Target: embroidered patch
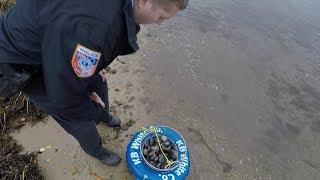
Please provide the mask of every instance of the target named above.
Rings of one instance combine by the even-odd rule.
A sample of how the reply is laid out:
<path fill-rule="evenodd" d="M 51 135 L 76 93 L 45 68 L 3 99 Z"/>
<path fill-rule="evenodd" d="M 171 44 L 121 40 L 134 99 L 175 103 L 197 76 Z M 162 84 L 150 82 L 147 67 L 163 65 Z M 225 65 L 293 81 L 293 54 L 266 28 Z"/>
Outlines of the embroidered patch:
<path fill-rule="evenodd" d="M 79 44 L 78 44 L 75 50 L 71 61 L 72 67 L 77 76 L 82 78 L 87 77 L 89 77 L 93 75 L 96 69 L 101 56 L 101 53 L 91 50 Z"/>

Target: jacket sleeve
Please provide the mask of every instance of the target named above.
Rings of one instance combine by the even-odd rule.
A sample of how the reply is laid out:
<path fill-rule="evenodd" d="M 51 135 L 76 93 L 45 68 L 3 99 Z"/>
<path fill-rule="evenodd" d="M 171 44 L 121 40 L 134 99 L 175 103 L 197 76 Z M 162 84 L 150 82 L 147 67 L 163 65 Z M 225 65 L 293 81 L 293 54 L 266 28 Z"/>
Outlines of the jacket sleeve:
<path fill-rule="evenodd" d="M 98 75 L 98 71 L 102 69 L 103 59 L 111 54 L 112 44 L 111 47 L 106 38 L 108 35 L 108 26 L 102 22 L 91 19 L 87 17 L 74 17 L 70 18 L 66 17 L 60 17 L 47 25 L 43 32 L 41 47 L 42 53 L 42 65 L 44 76 L 45 86 L 47 94 L 51 102 L 58 106 L 57 109 L 59 115 L 66 119 L 79 120 L 97 120 L 102 117 L 101 112 L 101 107 L 89 98 L 91 92 L 88 92 L 88 85 L 93 78 L 93 77 Z M 101 55 L 97 60 L 95 65 L 90 66 L 96 66 L 95 72 L 91 69 L 92 75 L 79 76 L 82 71 L 86 71 L 85 67 L 79 68 L 74 67 L 73 62 L 74 58 L 77 58 L 78 52 L 76 48 L 80 45 L 95 53 L 96 55 L 100 53 Z M 90 60 L 90 57 L 85 56 L 83 60 Z"/>

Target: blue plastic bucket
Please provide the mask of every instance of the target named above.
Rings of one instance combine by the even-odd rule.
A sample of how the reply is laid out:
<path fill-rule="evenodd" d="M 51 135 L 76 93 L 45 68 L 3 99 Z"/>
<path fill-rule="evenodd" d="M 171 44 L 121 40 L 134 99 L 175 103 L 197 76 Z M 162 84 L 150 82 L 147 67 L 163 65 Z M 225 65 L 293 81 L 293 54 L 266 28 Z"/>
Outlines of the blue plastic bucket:
<path fill-rule="evenodd" d="M 145 159 L 142 152 L 143 145 L 145 141 L 154 136 L 154 133 L 147 131 L 142 131 L 136 132 L 127 146 L 126 157 L 127 165 L 134 177 L 139 180 L 149 179 L 156 180 L 180 180 L 184 179 L 189 175 L 190 167 L 190 155 L 185 141 L 179 132 L 172 128 L 165 126 L 153 126 L 156 130 L 159 135 L 164 135 L 177 147 L 178 153 L 178 159 L 174 166 L 169 169 L 158 169 L 149 164 Z"/>

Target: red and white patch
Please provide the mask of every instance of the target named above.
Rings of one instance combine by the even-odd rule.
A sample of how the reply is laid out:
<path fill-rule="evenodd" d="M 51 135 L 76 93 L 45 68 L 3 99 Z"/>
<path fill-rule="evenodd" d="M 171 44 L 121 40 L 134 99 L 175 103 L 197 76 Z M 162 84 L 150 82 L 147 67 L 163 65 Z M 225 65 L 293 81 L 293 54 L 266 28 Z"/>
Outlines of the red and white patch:
<path fill-rule="evenodd" d="M 78 43 L 75 50 L 71 61 L 72 67 L 77 76 L 83 78 L 92 76 L 95 72 L 99 62 L 101 55 L 101 53 L 94 51 L 83 46 L 79 44 Z"/>

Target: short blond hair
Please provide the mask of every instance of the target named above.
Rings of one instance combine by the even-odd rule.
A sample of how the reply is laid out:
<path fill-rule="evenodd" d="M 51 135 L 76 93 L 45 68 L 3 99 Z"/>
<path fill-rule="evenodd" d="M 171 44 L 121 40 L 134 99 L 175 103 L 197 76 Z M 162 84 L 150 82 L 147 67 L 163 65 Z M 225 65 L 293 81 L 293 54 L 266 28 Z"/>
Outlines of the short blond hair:
<path fill-rule="evenodd" d="M 165 5 L 172 3 L 173 4 L 177 4 L 177 5 L 180 10 L 183 10 L 188 6 L 189 0 L 154 0 L 160 4 Z"/>

